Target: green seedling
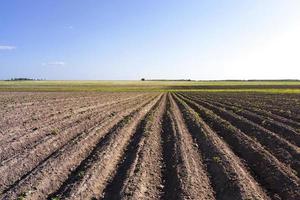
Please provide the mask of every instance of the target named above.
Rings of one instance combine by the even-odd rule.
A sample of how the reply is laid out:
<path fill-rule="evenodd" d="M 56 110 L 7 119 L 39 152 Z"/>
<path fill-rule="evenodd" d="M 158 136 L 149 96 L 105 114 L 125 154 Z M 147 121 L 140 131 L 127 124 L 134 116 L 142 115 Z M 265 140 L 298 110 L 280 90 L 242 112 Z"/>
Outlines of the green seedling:
<path fill-rule="evenodd" d="M 214 162 L 219 163 L 221 162 L 221 158 L 219 156 L 215 156 L 212 158 Z"/>
<path fill-rule="evenodd" d="M 17 198 L 17 200 L 25 200 L 27 195 L 26 192 L 24 192 L 20 194 Z"/>
<path fill-rule="evenodd" d="M 84 175 L 84 171 L 79 171 L 77 175 L 78 178 L 82 178 Z"/>

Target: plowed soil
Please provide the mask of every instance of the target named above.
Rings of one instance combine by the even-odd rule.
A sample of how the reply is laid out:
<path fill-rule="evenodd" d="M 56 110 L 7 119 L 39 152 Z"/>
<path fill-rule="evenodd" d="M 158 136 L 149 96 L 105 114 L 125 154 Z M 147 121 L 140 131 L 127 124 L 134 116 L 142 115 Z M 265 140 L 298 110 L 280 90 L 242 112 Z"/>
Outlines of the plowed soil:
<path fill-rule="evenodd" d="M 85 92 L 79 93 L 31 92 L 1 92 L 0 100 L 0 199 L 32 199 L 36 200 L 85 199 L 164 199 L 215 199 L 222 200 L 253 199 L 300 200 L 300 96 L 296 94 L 263 94 L 184 92 L 172 93 L 144 92 L 109 92 L 101 93 Z"/>

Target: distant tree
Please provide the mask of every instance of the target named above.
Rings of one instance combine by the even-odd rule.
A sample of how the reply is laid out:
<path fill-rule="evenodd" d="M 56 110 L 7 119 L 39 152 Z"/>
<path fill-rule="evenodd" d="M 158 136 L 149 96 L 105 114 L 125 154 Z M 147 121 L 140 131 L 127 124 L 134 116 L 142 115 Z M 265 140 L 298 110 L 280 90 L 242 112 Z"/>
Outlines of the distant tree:
<path fill-rule="evenodd" d="M 145 81 L 145 78 L 141 78 L 141 81 Z"/>
<path fill-rule="evenodd" d="M 20 77 L 22 78 L 11 78 L 10 81 L 29 81 L 36 80 L 31 78 L 26 78 Z"/>

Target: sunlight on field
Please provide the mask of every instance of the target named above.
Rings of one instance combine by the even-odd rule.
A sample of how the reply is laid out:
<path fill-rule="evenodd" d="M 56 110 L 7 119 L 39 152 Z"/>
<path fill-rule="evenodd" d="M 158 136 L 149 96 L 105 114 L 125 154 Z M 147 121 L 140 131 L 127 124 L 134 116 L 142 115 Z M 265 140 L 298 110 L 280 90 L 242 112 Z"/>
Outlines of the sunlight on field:
<path fill-rule="evenodd" d="M 259 92 L 282 93 L 300 93 L 300 81 L 0 81 L 0 91 L 76 91 L 92 91 L 96 92 L 107 91 L 117 92 L 136 91 L 191 91 L 216 92 Z"/>

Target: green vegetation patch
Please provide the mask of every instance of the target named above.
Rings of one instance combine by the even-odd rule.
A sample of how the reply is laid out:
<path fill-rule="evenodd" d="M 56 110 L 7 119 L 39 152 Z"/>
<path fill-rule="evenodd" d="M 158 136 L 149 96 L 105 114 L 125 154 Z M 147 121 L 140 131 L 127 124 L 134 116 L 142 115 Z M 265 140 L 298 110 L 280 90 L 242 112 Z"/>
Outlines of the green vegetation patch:
<path fill-rule="evenodd" d="M 183 92 L 187 91 L 204 92 L 249 92 L 272 93 L 300 93 L 300 81 L 0 81 L 0 91 L 14 92 L 138 92 L 142 91 L 149 92 Z"/>

